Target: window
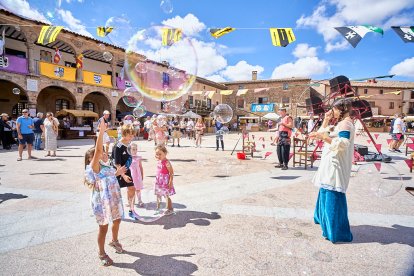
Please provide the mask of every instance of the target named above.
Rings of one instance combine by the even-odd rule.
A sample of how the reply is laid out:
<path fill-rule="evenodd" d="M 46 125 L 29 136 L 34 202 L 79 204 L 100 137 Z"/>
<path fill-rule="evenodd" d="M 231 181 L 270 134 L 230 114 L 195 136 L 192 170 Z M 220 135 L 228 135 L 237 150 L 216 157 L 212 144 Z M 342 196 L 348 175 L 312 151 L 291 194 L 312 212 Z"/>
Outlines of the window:
<path fill-rule="evenodd" d="M 90 102 L 84 102 L 83 104 L 83 108 L 81 109 L 85 110 L 94 111 L 94 103 Z"/>
<path fill-rule="evenodd" d="M 69 67 L 76 68 L 76 64 L 74 63 L 69 62 L 65 61 L 65 63 L 64 63 L 66 67 Z"/>
<path fill-rule="evenodd" d="M 20 102 L 18 103 L 13 107 L 12 111 L 12 115 L 17 116 L 19 116 L 23 113 L 21 113 L 23 109 L 28 109 L 28 103 L 24 103 Z"/>
<path fill-rule="evenodd" d="M 18 50 L 6 48 L 5 50 L 6 54 L 15 56 L 23 58 L 26 58 L 26 53 Z"/>
<path fill-rule="evenodd" d="M 364 89 L 364 94 L 368 94 L 368 89 Z"/>
<path fill-rule="evenodd" d="M 197 107 L 201 107 L 202 103 L 202 101 L 200 100 L 195 100 L 195 106 Z"/>
<path fill-rule="evenodd" d="M 258 99 L 258 103 L 261 104 L 266 104 L 268 102 L 268 98 L 266 97 L 259 97 Z"/>
<path fill-rule="evenodd" d="M 193 105 L 194 101 L 194 96 L 189 96 L 188 99 L 190 105 Z"/>
<path fill-rule="evenodd" d="M 412 90 L 411 93 L 411 99 L 414 99 L 414 90 Z"/>
<path fill-rule="evenodd" d="M 389 102 L 389 109 L 394 109 L 394 102 Z"/>
<path fill-rule="evenodd" d="M 50 51 L 40 50 L 40 60 L 43 61 L 48 62 L 52 62 L 52 55 Z"/>
<path fill-rule="evenodd" d="M 239 85 L 239 89 L 244 89 L 244 86 L 243 85 Z"/>
<path fill-rule="evenodd" d="M 282 104 L 289 104 L 290 102 L 290 98 L 288 97 L 282 97 Z"/>
<path fill-rule="evenodd" d="M 288 90 L 289 88 L 289 84 L 287 83 L 283 83 L 283 90 Z"/>
<path fill-rule="evenodd" d="M 379 94 L 383 94 L 383 89 L 380 89 L 379 92 Z"/>
<path fill-rule="evenodd" d="M 60 99 L 56 100 L 55 104 L 56 112 L 58 112 L 63 109 L 70 109 L 69 106 L 70 108 L 69 103 L 69 101 L 64 99 Z"/>
<path fill-rule="evenodd" d="M 211 99 L 207 98 L 207 108 L 210 109 L 211 109 Z"/>
<path fill-rule="evenodd" d="M 238 100 L 237 98 L 237 108 L 244 108 L 244 99 L 243 98 L 239 98 Z"/>

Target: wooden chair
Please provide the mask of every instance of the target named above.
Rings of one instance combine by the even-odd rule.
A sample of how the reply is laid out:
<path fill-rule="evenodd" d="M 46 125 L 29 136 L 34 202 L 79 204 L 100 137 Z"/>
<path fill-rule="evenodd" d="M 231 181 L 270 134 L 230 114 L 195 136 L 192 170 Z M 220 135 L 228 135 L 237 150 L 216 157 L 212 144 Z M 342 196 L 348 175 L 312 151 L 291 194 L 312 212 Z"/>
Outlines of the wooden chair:
<path fill-rule="evenodd" d="M 312 156 L 313 152 L 308 150 L 308 139 L 293 138 L 293 168 L 298 163 L 301 167 L 303 162 L 306 170 L 308 166 L 308 162 L 310 162 L 310 165 L 312 169 L 314 160 Z"/>

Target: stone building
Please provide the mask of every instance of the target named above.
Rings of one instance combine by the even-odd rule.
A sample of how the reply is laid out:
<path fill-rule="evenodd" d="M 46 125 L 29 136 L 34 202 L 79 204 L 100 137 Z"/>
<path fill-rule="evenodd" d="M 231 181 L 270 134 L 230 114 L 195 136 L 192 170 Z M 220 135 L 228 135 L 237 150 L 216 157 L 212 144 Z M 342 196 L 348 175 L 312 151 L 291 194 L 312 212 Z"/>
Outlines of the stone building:
<path fill-rule="evenodd" d="M 243 81 L 227 82 L 223 83 L 228 89 L 234 91 L 229 95 L 225 95 L 223 98 L 223 102 L 231 106 L 234 112 L 235 117 L 250 116 L 262 116 L 269 112 L 277 112 L 278 108 L 282 106 L 286 108 L 289 114 L 290 114 L 294 117 L 306 115 L 305 100 L 310 97 L 311 91 L 310 83 L 311 79 L 307 78 L 291 78 L 281 79 L 259 80 L 256 79 L 256 74 L 253 70 L 252 75 L 252 80 Z M 258 105 L 273 104 L 271 109 L 267 108 L 261 112 L 254 108 L 252 110 L 252 105 Z"/>
<path fill-rule="evenodd" d="M 0 61 L 0 111 L 5 112 L 13 116 L 19 116 L 22 109 L 27 108 L 33 113 L 50 111 L 56 113 L 62 109 L 87 110 L 102 114 L 103 110 L 110 110 L 112 114 L 120 114 L 132 111 L 133 108 L 126 106 L 122 99 L 124 90 L 132 85 L 127 78 L 121 78 L 121 71 L 124 65 L 125 55 L 125 49 L 63 29 L 52 43 L 45 45 L 38 44 L 37 40 L 41 29 L 45 24 L 41 22 L 24 18 L 5 10 L 0 11 L 0 34 L 5 28 L 5 59 Z M 189 93 L 176 100 L 177 104 L 181 105 L 188 101 L 192 108 L 199 111 L 205 115 L 211 112 L 212 105 L 207 103 L 207 98 L 204 94 L 193 96 Z M 196 76 L 192 89 L 199 89 L 205 91 L 216 91 L 225 87 L 222 85 Z M 162 112 L 162 104 L 149 98 L 145 98 L 143 103 L 147 110 L 156 113 Z M 168 65 L 150 61 L 156 68 L 153 73 L 160 74 L 168 70 Z M 76 59 L 81 53 L 83 57 L 83 68 L 76 68 Z M 52 62 L 57 48 L 62 56 L 57 64 Z M 220 95 L 215 95 L 210 101 L 221 101 Z M 136 61 L 142 60 L 143 56 L 135 55 Z M 112 55 L 111 59 L 105 58 L 104 53 Z M 116 116 L 111 116 L 113 122 Z M 12 93 L 16 90 L 20 93 Z M 79 124 L 83 123 L 78 120 Z"/>
<path fill-rule="evenodd" d="M 358 82 L 352 81 L 351 84 L 358 96 L 360 96 L 361 100 L 365 100 L 369 102 L 374 115 L 392 116 L 396 113 L 404 113 L 408 115 L 414 115 L 414 82 L 396 81 L 368 80 L 364 82 Z M 330 93 L 329 81 L 322 81 L 323 86 L 319 92 L 325 96 Z"/>

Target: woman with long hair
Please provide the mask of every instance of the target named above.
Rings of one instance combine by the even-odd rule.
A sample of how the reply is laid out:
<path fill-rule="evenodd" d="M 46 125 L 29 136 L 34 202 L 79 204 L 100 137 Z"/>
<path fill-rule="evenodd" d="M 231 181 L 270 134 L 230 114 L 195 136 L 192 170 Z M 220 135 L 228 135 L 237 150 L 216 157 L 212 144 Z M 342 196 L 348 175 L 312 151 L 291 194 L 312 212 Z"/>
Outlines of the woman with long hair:
<path fill-rule="evenodd" d="M 353 238 L 349 223 L 346 197 L 346 193 L 350 179 L 354 146 L 354 138 L 355 128 L 352 120 L 350 116 L 351 108 L 351 100 L 342 98 L 334 101 L 332 109 L 326 112 L 321 128 L 317 131 L 309 134 L 310 138 L 322 140 L 324 143 L 320 165 L 313 179 L 313 183 L 320 188 L 314 215 L 314 222 L 321 225 L 323 236 L 333 243 L 338 242 L 351 242 Z M 332 121 L 336 122 L 333 126 L 329 126 Z"/>
<path fill-rule="evenodd" d="M 45 138 L 45 148 L 44 148 L 47 152 L 46 156 L 50 156 L 54 157 L 56 156 L 57 142 L 58 130 L 59 122 L 56 117 L 55 119 L 52 112 L 46 112 L 46 117 L 43 123 L 45 131 L 44 130 Z"/>

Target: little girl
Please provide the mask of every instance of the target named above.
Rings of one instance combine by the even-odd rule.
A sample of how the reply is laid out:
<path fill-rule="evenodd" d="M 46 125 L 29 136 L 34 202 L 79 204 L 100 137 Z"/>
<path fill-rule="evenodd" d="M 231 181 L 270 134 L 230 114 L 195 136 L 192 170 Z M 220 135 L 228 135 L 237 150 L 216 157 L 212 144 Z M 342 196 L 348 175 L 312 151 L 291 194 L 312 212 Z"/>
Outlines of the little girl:
<path fill-rule="evenodd" d="M 153 127 L 155 135 L 155 142 L 157 146 L 160 145 L 165 145 L 167 138 L 165 133 L 167 130 L 168 129 L 164 126 L 160 126 L 158 121 L 156 119 L 153 123 Z"/>
<path fill-rule="evenodd" d="M 99 227 L 98 237 L 99 257 L 103 266 L 109 266 L 114 263 L 105 252 L 105 240 L 108 229 L 108 224 L 112 221 L 112 241 L 108 244 L 115 249 L 117 253 L 122 253 L 123 249 L 118 240 L 118 233 L 121 220 L 123 213 L 123 206 L 120 188 L 116 176 L 126 173 L 126 168 L 123 166 L 116 170 L 109 164 L 107 155 L 103 148 L 103 137 L 107 127 L 105 120 L 100 120 L 100 131 L 98 135 L 95 148 L 89 149 L 85 155 L 85 184 L 92 189 L 91 200 L 92 209 Z"/>
<path fill-rule="evenodd" d="M 136 196 L 138 203 L 138 207 L 142 207 L 141 208 L 145 206 L 141 198 L 141 191 L 144 187 L 143 186 L 143 169 L 141 161 L 142 157 L 138 155 L 138 146 L 137 144 L 132 142 L 130 146 L 131 150 L 132 161 L 130 166 L 131 174 L 135 189 Z"/>
<path fill-rule="evenodd" d="M 157 165 L 157 172 L 155 180 L 155 194 L 157 197 L 157 210 L 160 211 L 160 205 L 162 197 L 165 197 L 167 202 L 167 209 L 164 213 L 164 215 L 170 215 L 175 213 L 172 206 L 172 202 L 170 196 L 175 195 L 175 190 L 173 184 L 173 177 L 174 173 L 170 162 L 166 157 L 168 151 L 164 145 L 158 145 L 155 149 L 155 158 L 158 160 Z"/>

